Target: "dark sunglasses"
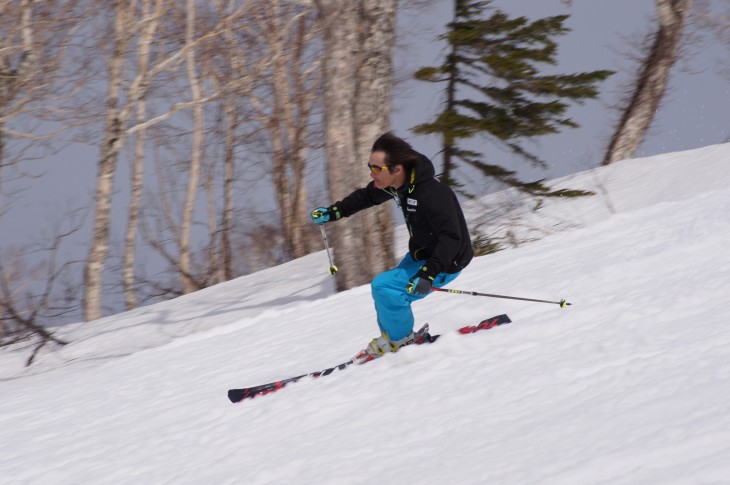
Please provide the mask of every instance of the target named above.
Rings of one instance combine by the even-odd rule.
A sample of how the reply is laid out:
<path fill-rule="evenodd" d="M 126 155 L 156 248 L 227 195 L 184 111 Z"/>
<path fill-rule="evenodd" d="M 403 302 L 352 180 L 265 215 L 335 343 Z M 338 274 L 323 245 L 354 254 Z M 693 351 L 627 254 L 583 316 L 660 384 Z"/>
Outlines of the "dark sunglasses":
<path fill-rule="evenodd" d="M 388 165 L 382 166 L 381 166 L 369 164 L 367 165 L 371 172 L 376 173 L 376 174 L 382 172 L 383 170 L 387 170 L 390 171 L 390 167 L 386 166 Z"/>

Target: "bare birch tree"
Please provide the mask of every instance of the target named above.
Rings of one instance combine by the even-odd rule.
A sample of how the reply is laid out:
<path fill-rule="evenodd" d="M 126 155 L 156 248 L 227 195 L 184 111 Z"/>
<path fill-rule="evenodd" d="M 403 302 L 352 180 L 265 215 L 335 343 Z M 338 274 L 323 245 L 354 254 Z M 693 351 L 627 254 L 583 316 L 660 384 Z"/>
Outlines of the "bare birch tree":
<path fill-rule="evenodd" d="M 358 161 L 362 164 L 369 159 L 370 152 L 372 145 L 379 135 L 389 130 L 393 81 L 393 51 L 395 43 L 395 24 L 397 0 L 366 0 L 363 18 L 361 20 L 361 42 L 363 53 L 358 75 L 358 87 L 355 107 L 357 128 L 357 151 Z M 363 214 L 361 238 L 359 251 L 366 255 L 364 259 L 367 266 L 359 269 L 359 272 L 367 274 L 369 279 L 393 266 L 395 259 L 392 212 L 389 203 Z"/>
<path fill-rule="evenodd" d="M 0 217 L 5 212 L 2 195 L 4 172 L 5 165 L 10 163 L 6 160 L 6 148 L 7 126 L 11 118 L 17 115 L 20 109 L 14 102 L 21 92 L 26 83 L 32 79 L 31 68 L 37 55 L 34 45 L 34 31 L 31 25 L 32 17 L 32 2 L 28 0 L 20 2 L 19 8 L 13 8 L 18 3 L 4 0 L 0 4 L 0 173 Z"/>
<path fill-rule="evenodd" d="M 123 269 L 122 277 L 127 310 L 137 307 L 137 298 L 135 288 L 135 277 L 136 245 L 143 188 L 143 181 L 145 158 L 145 142 L 146 130 L 142 129 L 136 133 L 136 137 L 131 170 L 130 188 L 131 192 L 127 226 L 125 236 Z M 152 44 L 158 29 L 165 6 L 165 0 L 143 0 L 141 7 L 141 16 L 145 20 L 145 24 L 140 34 L 137 49 L 137 73 L 146 75 L 140 86 L 145 92 L 148 88 L 147 84 L 151 81 L 148 77 Z M 147 117 L 147 105 L 145 96 L 141 96 L 137 103 L 136 110 L 136 123 L 143 123 Z"/>
<path fill-rule="evenodd" d="M 113 1 L 111 12 L 113 25 L 112 32 L 112 48 L 107 61 L 108 91 L 104 134 L 99 157 L 97 179 L 94 202 L 94 214 L 92 238 L 85 269 L 85 319 L 89 321 L 101 317 L 101 303 L 103 271 L 109 244 L 110 221 L 113 184 L 118 155 L 125 140 L 124 132 L 128 110 L 124 110 L 122 99 L 124 57 L 132 35 L 130 27 L 130 13 L 122 0 Z"/>
<path fill-rule="evenodd" d="M 27 0 L 21 2 L 20 9 L 13 12 L 11 8 L 16 2 L 5 0 L 0 3 L 0 58 L 0 217 L 4 212 L 2 190 L 3 186 L 4 168 L 7 163 L 6 158 L 6 126 L 16 111 L 12 105 L 28 75 L 34 53 L 33 46 L 33 32 L 29 25 L 32 9 L 31 1 Z"/>
<path fill-rule="evenodd" d="M 190 293 L 196 289 L 192 276 L 190 257 L 190 240 L 196 195 L 199 189 L 203 138 L 203 106 L 201 102 L 202 94 L 197 65 L 195 39 L 196 4 L 195 0 L 187 0 L 185 41 L 186 47 L 186 72 L 191 94 L 191 100 L 193 104 L 193 126 L 191 155 L 187 188 L 183 208 L 179 243 L 180 265 L 183 293 Z"/>
<path fill-rule="evenodd" d="M 313 9 L 296 5 L 284 0 L 257 2 L 250 15 L 256 37 L 263 43 L 260 62 L 262 66 L 258 81 L 266 85 L 250 98 L 267 133 L 271 151 L 273 183 L 277 202 L 281 217 L 281 224 L 287 253 L 294 258 L 305 256 L 311 250 L 304 232 L 309 227 L 305 170 L 307 162 L 313 105 L 321 94 L 320 83 L 320 56 L 313 52 L 313 42 L 319 35 Z"/>
<path fill-rule="evenodd" d="M 216 2 L 204 10 L 201 5 L 189 5 L 181 14 L 185 32 L 183 43 L 186 47 L 185 66 L 186 93 L 175 91 L 175 98 L 189 97 L 192 108 L 192 129 L 183 135 L 192 140 L 189 152 L 172 156 L 186 160 L 184 167 L 186 178 L 181 214 L 177 222 L 172 207 L 178 205 L 169 201 L 176 189 L 177 182 L 167 174 L 160 174 L 169 188 L 160 191 L 162 212 L 153 216 L 157 220 L 154 229 L 147 231 L 147 241 L 169 263 L 169 271 L 176 273 L 180 280 L 180 286 L 155 284 L 157 294 L 184 294 L 232 278 L 234 273 L 231 237 L 234 209 L 235 150 L 242 141 L 238 131 L 242 123 L 241 98 L 247 98 L 259 80 L 256 68 L 245 63 L 252 44 L 258 42 L 248 35 L 238 35 L 247 30 L 247 25 L 255 14 L 256 3 L 239 3 L 235 6 L 239 12 L 245 11 L 246 15 L 233 15 L 226 12 L 233 5 L 226 2 Z M 208 233 L 207 247 L 195 252 L 191 246 L 193 239 L 192 229 L 199 220 L 194 217 L 200 190 L 205 193 L 205 202 Z M 216 178 L 220 170 L 213 150 L 205 148 L 218 143 L 202 141 L 217 135 L 223 150 L 223 179 L 220 190 Z M 174 250 L 163 243 L 165 232 L 170 232 L 177 246 Z M 210 116 L 206 117 L 206 106 L 210 106 L 209 113 L 218 113 L 218 121 L 213 127 L 208 124 Z M 217 202 L 219 194 L 223 200 L 220 208 Z M 207 85 L 211 87 L 211 93 L 204 93 Z"/>
<path fill-rule="evenodd" d="M 339 200 L 367 182 L 365 166 L 369 146 L 375 141 L 375 133 L 381 133 L 389 127 L 390 105 L 390 87 L 392 83 L 392 55 L 396 0 L 362 0 L 354 2 L 342 2 L 335 0 L 314 0 L 323 26 L 325 51 L 324 67 L 325 101 L 325 139 L 330 199 Z M 337 288 L 343 290 L 369 282 L 373 276 L 392 263 L 393 256 L 391 240 L 392 227 L 384 211 L 375 221 L 366 213 L 355 215 L 348 223 L 334 226 L 332 239 L 338 265 L 341 271 L 337 273 Z"/>
<path fill-rule="evenodd" d="M 50 133 L 40 133 L 34 130 L 36 123 L 26 123 L 31 119 L 37 122 L 47 117 L 52 110 L 50 100 L 59 100 L 73 89 L 71 81 L 58 82 L 69 44 L 69 37 L 80 22 L 76 6 L 66 0 L 0 0 L 0 218 L 7 210 L 3 193 L 3 183 L 9 168 L 15 166 L 25 159 L 36 157 L 40 151 L 34 149 L 44 145 L 57 134 L 56 128 Z M 13 126 L 15 120 L 27 121 L 23 127 Z"/>
<path fill-rule="evenodd" d="M 692 0 L 656 0 L 659 27 L 653 35 L 653 40 L 648 54 L 640 69 L 632 95 L 628 105 L 624 110 L 622 116 L 611 140 L 603 161 L 604 165 L 632 157 L 643 141 L 656 113 L 667 88 L 671 70 L 678 58 L 686 21 L 690 13 Z"/>
<path fill-rule="evenodd" d="M 222 257 L 222 275 L 224 282 L 233 278 L 233 260 L 231 240 L 231 234 L 233 226 L 233 186 L 235 174 L 235 159 L 234 154 L 235 146 L 236 132 L 238 125 L 238 119 L 236 106 L 234 102 L 226 103 L 224 98 L 225 130 L 224 169 L 223 202 L 223 210 L 220 242 L 220 246 Z"/>
<path fill-rule="evenodd" d="M 253 84 L 252 80 L 256 74 L 250 72 L 244 61 L 246 49 L 240 49 L 240 42 L 233 29 L 225 29 L 220 41 L 218 52 L 223 53 L 222 68 L 211 62 L 208 68 L 213 84 L 223 91 L 219 105 L 220 116 L 223 126 L 223 180 L 222 195 L 223 199 L 218 241 L 218 251 L 220 255 L 219 281 L 228 281 L 234 277 L 232 239 L 234 208 L 234 186 L 236 170 L 236 161 L 235 152 L 239 142 L 238 129 L 243 124 L 239 97 L 247 97 Z M 211 251 L 216 251 L 212 240 L 211 241 Z"/>
<path fill-rule="evenodd" d="M 112 24 L 110 46 L 107 64 L 107 79 L 108 89 L 106 106 L 105 125 L 98 166 L 97 185 L 94 203 L 93 232 L 85 269 L 85 286 L 84 313 L 86 321 L 101 317 L 101 300 L 102 280 L 109 244 L 110 215 L 115 168 L 120 151 L 130 136 L 171 118 L 183 110 L 192 109 L 195 117 L 204 104 L 219 97 L 219 91 L 203 97 L 195 79 L 191 81 L 190 76 L 195 76 L 195 49 L 202 43 L 221 34 L 229 19 L 239 17 L 247 4 L 242 1 L 214 25 L 190 39 L 188 30 L 184 30 L 183 41 L 175 46 L 175 39 L 165 39 L 172 47 L 156 56 L 153 64 L 144 71 L 130 71 L 126 66 L 126 57 L 129 47 L 151 30 L 150 23 L 164 14 L 166 20 L 174 4 L 169 0 L 158 0 L 153 10 L 148 3 L 143 11 L 149 13 L 137 18 L 137 2 L 114 1 L 110 12 Z M 186 67 L 184 78 L 188 80 L 192 98 L 171 104 L 160 114 L 132 125 L 129 120 L 136 106 L 144 99 L 157 76 L 177 71 L 183 63 Z M 188 242 L 185 230 L 181 230 L 178 242 L 180 255 L 177 266 L 184 279 L 184 291 L 191 291 L 189 261 Z M 189 227 L 193 224 L 187 217 L 193 211 L 188 209 L 195 201 L 190 188 L 183 212 L 182 228 Z M 192 180 L 189 185 L 198 190 L 198 175 L 200 158 L 196 158 L 191 165 Z M 199 157 L 202 138 L 194 138 L 194 156 Z M 196 14 L 193 10 L 188 17 L 188 22 L 194 23 Z M 175 36 L 176 30 L 173 24 L 169 29 Z"/>

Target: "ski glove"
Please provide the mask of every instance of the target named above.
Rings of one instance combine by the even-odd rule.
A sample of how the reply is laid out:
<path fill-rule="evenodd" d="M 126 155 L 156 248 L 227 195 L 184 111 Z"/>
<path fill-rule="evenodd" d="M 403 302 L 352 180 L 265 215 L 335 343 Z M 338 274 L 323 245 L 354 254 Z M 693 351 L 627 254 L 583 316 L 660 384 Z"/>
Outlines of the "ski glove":
<path fill-rule="evenodd" d="M 336 206 L 333 206 L 328 208 L 324 207 L 319 207 L 312 211 L 311 215 L 314 222 L 319 225 L 322 225 L 330 221 L 335 221 L 341 218 L 341 214 Z"/>
<path fill-rule="evenodd" d="M 406 288 L 407 292 L 413 295 L 420 296 L 426 295 L 431 292 L 434 277 L 427 274 L 427 267 L 422 267 L 414 277 L 410 279 L 409 283 Z"/>

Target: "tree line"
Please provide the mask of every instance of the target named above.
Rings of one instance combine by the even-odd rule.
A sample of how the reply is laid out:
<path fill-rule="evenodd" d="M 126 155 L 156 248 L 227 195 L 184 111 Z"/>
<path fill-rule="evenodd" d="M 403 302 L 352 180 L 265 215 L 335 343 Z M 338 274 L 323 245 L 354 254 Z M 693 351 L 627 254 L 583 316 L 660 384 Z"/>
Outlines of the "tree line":
<path fill-rule="evenodd" d="M 363 183 L 371 142 L 390 127 L 397 0 L 308 0 L 124 0 L 0 0 L 0 219 L 18 198 L 6 188 L 40 158 L 50 158 L 70 142 L 96 146 L 96 185 L 90 206 L 69 210 L 42 243 L 0 248 L 0 346 L 32 341 L 36 350 L 49 341 L 63 344 L 48 329 L 48 324 L 71 319 L 95 320 L 111 310 L 104 308 L 121 300 L 124 309 L 185 294 L 321 249 L 321 240 L 309 221 L 311 171 L 322 172 L 328 201 L 339 200 Z M 538 19 L 516 18 L 494 8 L 491 1 L 454 0 L 454 16 L 445 27 L 448 50 L 441 65 L 419 69 L 416 78 L 444 85 L 444 110 L 414 130 L 441 137 L 443 177 L 458 186 L 453 168 L 461 162 L 475 167 L 488 177 L 537 197 L 579 195 L 553 191 L 540 182 L 519 180 L 515 171 L 487 160 L 461 143 L 480 135 L 523 156 L 529 163 L 546 163 L 523 147 L 523 141 L 578 125 L 564 115 L 569 104 L 594 98 L 610 70 L 544 75 L 543 68 L 556 65 L 557 38 L 566 32 L 568 15 Z M 657 0 L 660 30 L 637 84 L 634 98 L 613 138 L 604 163 L 629 157 L 651 122 L 652 104 L 646 104 L 644 91 L 660 100 L 669 69 L 675 61 L 690 0 Z M 391 213 L 385 206 L 333 227 L 331 237 L 338 259 L 337 287 L 341 290 L 364 284 L 394 263 Z M 85 258 L 65 258 L 62 244 L 87 232 Z M 159 271 L 147 271 L 148 254 L 163 262 Z M 115 198 L 120 186 L 127 190 L 122 208 Z M 125 163 L 128 180 L 119 181 L 120 163 Z M 261 192 L 271 195 L 271 207 L 261 201 Z"/>

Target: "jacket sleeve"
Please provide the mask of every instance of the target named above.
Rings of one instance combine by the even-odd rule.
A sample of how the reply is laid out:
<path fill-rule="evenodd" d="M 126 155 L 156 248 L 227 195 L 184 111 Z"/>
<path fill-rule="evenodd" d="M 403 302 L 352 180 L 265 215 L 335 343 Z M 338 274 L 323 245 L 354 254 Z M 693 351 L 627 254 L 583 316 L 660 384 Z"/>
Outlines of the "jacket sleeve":
<path fill-rule="evenodd" d="M 465 242 L 470 243 L 468 233 L 464 234 L 464 229 L 460 223 L 461 217 L 461 211 L 456 197 L 451 190 L 444 186 L 439 185 L 439 196 L 426 199 L 428 218 L 433 232 L 436 238 L 436 243 L 425 264 L 427 275 L 435 277 L 438 273 L 451 271 L 451 262 L 456 258 Z"/>
<path fill-rule="evenodd" d="M 337 208 L 343 217 L 348 217 L 359 211 L 390 200 L 393 197 L 384 190 L 375 188 L 374 183 L 370 182 L 366 187 L 357 189 L 340 201 L 337 202 L 332 206 Z"/>

